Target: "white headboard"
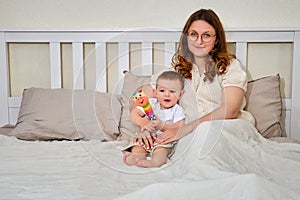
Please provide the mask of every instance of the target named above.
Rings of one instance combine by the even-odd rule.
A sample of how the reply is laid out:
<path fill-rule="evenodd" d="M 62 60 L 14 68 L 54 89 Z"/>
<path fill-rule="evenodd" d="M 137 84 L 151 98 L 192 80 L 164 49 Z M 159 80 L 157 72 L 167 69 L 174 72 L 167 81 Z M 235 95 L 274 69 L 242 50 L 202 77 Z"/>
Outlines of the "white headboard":
<path fill-rule="evenodd" d="M 107 92 L 107 70 L 106 66 L 107 62 L 107 43 L 117 43 L 118 47 L 118 79 L 123 79 L 123 70 L 129 70 L 130 62 L 130 43 L 141 43 L 142 75 L 149 75 L 153 73 L 152 68 L 148 66 L 153 65 L 153 43 L 163 43 L 164 63 L 168 67 L 175 50 L 180 37 L 180 29 L 146 28 L 142 29 L 49 29 L 0 29 L 0 126 L 7 124 L 15 124 L 18 115 L 21 97 L 10 97 L 9 58 L 8 43 L 49 43 L 51 88 L 62 88 L 61 53 L 61 43 L 72 43 L 73 81 L 73 89 L 84 89 L 84 73 L 82 69 L 83 59 L 83 43 L 95 43 L 95 60 L 96 68 L 95 79 L 98 80 L 95 87 L 97 91 Z M 248 52 L 248 43 L 254 42 L 259 43 L 277 43 L 288 42 L 293 44 L 292 84 L 291 98 L 283 100 L 284 114 L 285 118 L 283 120 L 287 136 L 300 140 L 300 91 L 296 87 L 300 85 L 300 79 L 298 76 L 300 73 L 300 29 L 256 29 L 227 29 L 226 34 L 228 42 L 235 43 L 237 57 L 246 67 Z"/>

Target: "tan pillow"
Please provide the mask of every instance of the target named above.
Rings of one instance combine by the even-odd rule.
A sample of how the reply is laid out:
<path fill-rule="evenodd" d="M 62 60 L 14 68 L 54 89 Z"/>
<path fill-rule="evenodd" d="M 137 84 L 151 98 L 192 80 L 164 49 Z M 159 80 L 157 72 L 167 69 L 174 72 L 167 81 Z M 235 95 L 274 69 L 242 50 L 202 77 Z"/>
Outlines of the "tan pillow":
<path fill-rule="evenodd" d="M 29 140 L 42 140 L 65 139 L 73 140 L 80 139 L 84 139 L 88 140 L 92 139 L 107 140 L 114 140 L 119 134 L 118 128 L 121 110 L 121 104 L 116 96 L 109 94 L 86 90 L 56 89 L 29 88 L 24 90 L 18 120 L 15 128 L 10 134 L 11 136 L 15 136 L 20 139 Z"/>
<path fill-rule="evenodd" d="M 248 82 L 248 85 L 246 95 L 246 99 L 247 103 L 245 109 L 246 110 L 253 114 L 256 120 L 256 127 L 263 136 L 267 138 L 274 137 L 278 137 L 282 136 L 282 131 L 280 123 L 280 120 L 282 112 L 282 103 L 280 91 L 280 78 L 279 74 L 276 75 L 268 76 L 254 80 Z"/>
<path fill-rule="evenodd" d="M 122 109 L 120 125 L 120 130 L 121 136 L 117 139 L 122 140 L 127 140 L 135 134 L 136 130 L 130 119 L 130 104 L 132 96 L 133 93 L 139 89 L 151 83 L 151 76 L 138 76 L 134 74 L 131 72 L 124 72 L 125 74 L 123 86 L 121 93 L 121 99 Z"/>
<path fill-rule="evenodd" d="M 270 138 L 269 139 L 269 140 L 278 142 L 279 143 L 293 143 L 300 144 L 300 141 L 299 141 L 295 139 L 284 137 L 272 137 Z"/>

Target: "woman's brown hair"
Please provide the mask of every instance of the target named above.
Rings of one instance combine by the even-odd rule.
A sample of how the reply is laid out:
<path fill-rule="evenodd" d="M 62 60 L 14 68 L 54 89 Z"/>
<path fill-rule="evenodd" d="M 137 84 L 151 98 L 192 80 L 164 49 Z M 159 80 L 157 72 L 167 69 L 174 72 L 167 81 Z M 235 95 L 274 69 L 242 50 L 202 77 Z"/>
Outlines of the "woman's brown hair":
<path fill-rule="evenodd" d="M 174 55 L 172 59 L 172 64 L 176 71 L 182 74 L 186 79 L 192 79 L 192 75 L 191 71 L 193 66 L 194 61 L 194 57 L 188 48 L 187 39 L 188 30 L 193 22 L 197 20 L 203 20 L 210 24 L 214 28 L 216 32 L 216 42 L 213 50 L 209 53 L 208 60 L 205 67 L 205 74 L 204 81 L 208 80 L 212 82 L 217 73 L 221 75 L 226 73 L 227 66 L 230 64 L 230 60 L 235 57 L 235 55 L 228 53 L 226 40 L 225 33 L 223 26 L 219 18 L 213 10 L 207 9 L 200 9 L 192 14 L 187 21 L 182 31 L 182 34 L 179 43 L 177 51 Z"/>

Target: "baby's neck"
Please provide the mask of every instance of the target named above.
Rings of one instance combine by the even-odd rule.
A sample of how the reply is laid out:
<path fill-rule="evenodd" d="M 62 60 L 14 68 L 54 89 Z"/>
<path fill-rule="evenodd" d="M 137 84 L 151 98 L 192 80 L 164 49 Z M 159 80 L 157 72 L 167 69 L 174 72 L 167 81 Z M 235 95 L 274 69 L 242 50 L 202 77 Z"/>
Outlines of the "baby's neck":
<path fill-rule="evenodd" d="M 176 104 L 170 107 L 163 107 L 160 103 L 160 109 L 163 110 L 169 109 L 175 106 Z"/>

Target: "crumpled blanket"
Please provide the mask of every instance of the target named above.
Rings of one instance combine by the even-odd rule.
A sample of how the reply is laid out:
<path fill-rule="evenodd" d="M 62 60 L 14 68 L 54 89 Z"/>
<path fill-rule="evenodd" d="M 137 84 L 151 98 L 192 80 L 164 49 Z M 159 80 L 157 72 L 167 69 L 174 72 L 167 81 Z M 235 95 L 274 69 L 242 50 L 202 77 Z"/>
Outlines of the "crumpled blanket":
<path fill-rule="evenodd" d="M 0 199 L 223 199 L 250 199 L 300 199 L 300 145 L 291 143 L 279 143 L 270 141 L 262 137 L 251 124 L 244 120 L 236 119 L 205 122 L 199 125 L 197 129 L 179 141 L 172 159 L 165 165 L 160 168 L 145 169 L 133 166 L 129 167 L 123 163 L 121 150 L 127 143 L 123 141 L 106 142 L 102 143 L 96 140 L 90 141 L 69 141 L 35 142 L 22 141 L 12 137 L 0 136 Z"/>

